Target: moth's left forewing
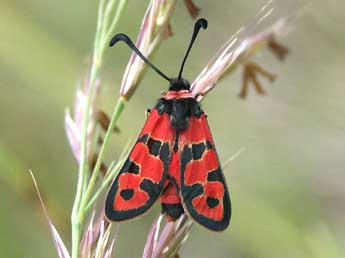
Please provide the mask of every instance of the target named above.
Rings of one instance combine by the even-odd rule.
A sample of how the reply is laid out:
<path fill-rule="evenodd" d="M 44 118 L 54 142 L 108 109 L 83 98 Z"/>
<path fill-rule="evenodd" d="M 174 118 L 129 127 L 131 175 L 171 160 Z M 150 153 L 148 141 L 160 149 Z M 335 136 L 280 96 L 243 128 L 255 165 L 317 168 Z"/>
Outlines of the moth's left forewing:
<path fill-rule="evenodd" d="M 231 215 L 231 206 L 229 193 L 217 154 L 205 114 L 202 113 L 199 117 L 191 116 L 188 129 L 179 134 L 180 174 L 181 172 L 181 195 L 183 203 L 185 209 L 194 220 L 208 229 L 216 231 L 222 231 L 226 229 L 229 224 Z"/>
<path fill-rule="evenodd" d="M 169 115 L 163 112 L 161 113 L 155 108 L 150 114 L 135 144 L 122 168 L 110 187 L 105 204 L 105 213 L 107 218 L 111 221 L 121 221 L 131 219 L 145 213 L 154 203 L 159 197 L 164 185 L 167 175 L 173 146 L 175 139 L 175 134 L 169 125 Z"/>

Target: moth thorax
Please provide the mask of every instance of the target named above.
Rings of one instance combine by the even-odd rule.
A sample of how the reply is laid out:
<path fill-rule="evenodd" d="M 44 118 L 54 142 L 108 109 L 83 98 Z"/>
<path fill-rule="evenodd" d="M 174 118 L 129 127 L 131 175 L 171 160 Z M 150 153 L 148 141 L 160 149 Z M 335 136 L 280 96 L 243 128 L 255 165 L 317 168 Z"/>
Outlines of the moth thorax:
<path fill-rule="evenodd" d="M 187 129 L 189 125 L 190 111 L 190 107 L 187 102 L 182 99 L 180 100 L 174 100 L 172 103 L 172 108 L 170 116 L 170 123 L 173 128 L 178 132 L 183 131 Z"/>

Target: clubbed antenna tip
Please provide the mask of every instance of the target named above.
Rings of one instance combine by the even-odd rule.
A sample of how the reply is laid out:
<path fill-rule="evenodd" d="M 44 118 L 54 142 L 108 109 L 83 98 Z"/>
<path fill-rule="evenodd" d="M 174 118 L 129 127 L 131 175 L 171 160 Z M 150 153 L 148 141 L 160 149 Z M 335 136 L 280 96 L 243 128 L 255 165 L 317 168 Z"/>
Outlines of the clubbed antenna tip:
<path fill-rule="evenodd" d="M 196 38 L 201 28 L 206 29 L 207 29 L 208 25 L 208 21 L 202 17 L 195 22 L 193 34 L 189 45 L 186 53 L 183 60 L 178 77 L 179 80 L 181 80 L 184 67 L 186 61 L 191 49 Z"/>

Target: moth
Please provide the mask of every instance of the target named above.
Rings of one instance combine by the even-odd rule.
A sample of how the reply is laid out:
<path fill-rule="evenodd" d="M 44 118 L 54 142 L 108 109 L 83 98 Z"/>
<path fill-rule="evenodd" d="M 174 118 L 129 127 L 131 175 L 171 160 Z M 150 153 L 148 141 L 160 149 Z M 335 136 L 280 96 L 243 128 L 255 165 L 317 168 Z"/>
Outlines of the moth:
<path fill-rule="evenodd" d="M 185 212 L 195 221 L 208 229 L 216 231 L 223 231 L 229 226 L 231 214 L 231 205 L 229 193 L 215 147 L 214 141 L 208 124 L 207 118 L 195 96 L 191 93 L 189 82 L 182 77 L 184 66 L 194 42 L 201 28 L 206 29 L 208 24 L 207 19 L 200 19 L 195 23 L 193 34 L 178 75 L 176 78 L 171 78 L 163 73 L 147 59 L 136 47 L 128 36 L 124 34 L 118 34 L 113 37 L 110 43 L 110 47 L 120 41 L 125 42 L 141 59 L 161 76 L 169 82 L 169 90 L 164 96 L 160 98 L 154 108 L 150 111 L 142 130 L 128 157 L 111 186 L 106 198 L 105 209 L 106 217 L 111 221 L 124 221 L 144 214 L 159 198 L 162 208 L 162 213 L 166 215 L 168 221 L 175 221 Z"/>

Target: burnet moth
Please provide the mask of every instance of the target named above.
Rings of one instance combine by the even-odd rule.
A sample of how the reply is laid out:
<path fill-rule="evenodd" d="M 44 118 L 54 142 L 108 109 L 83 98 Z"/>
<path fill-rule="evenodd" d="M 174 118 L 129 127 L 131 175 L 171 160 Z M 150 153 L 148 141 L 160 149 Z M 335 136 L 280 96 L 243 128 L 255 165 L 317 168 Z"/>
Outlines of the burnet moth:
<path fill-rule="evenodd" d="M 190 91 L 190 85 L 188 81 L 182 78 L 183 69 L 187 58 L 198 33 L 201 28 L 207 29 L 207 20 L 199 19 L 195 24 L 193 34 L 189 46 L 185 55 L 177 78 L 169 78 L 150 62 L 143 55 L 135 46 L 128 36 L 124 34 L 118 34 L 113 37 L 110 43 L 111 47 L 119 41 L 123 41 L 149 66 L 165 79 L 169 81 L 169 90 L 158 102 L 150 113 L 144 126 L 129 156 L 111 186 L 106 199 L 105 208 L 105 214 L 110 221 L 122 221 L 136 217 L 146 212 L 155 202 L 159 197 L 163 211 L 169 222 L 177 219 L 185 212 L 198 223 L 211 230 L 222 231 L 226 229 L 229 224 L 231 215 L 231 204 L 228 190 L 205 114 L 202 110 L 199 103 Z"/>

